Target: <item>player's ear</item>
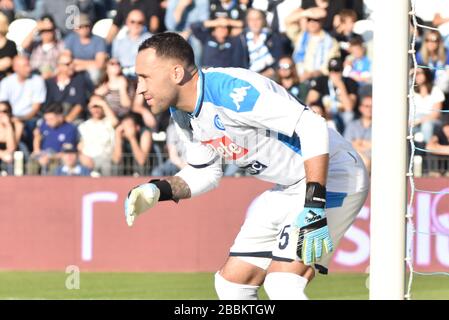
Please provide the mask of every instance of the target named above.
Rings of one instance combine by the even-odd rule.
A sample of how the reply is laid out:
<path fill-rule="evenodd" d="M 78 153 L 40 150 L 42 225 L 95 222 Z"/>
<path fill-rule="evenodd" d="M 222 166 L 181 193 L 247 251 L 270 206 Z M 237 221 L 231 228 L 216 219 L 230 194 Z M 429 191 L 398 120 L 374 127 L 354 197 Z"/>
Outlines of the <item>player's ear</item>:
<path fill-rule="evenodd" d="M 180 84 L 183 80 L 185 75 L 185 71 L 183 66 L 178 64 L 174 66 L 173 73 L 173 78 L 176 84 Z"/>

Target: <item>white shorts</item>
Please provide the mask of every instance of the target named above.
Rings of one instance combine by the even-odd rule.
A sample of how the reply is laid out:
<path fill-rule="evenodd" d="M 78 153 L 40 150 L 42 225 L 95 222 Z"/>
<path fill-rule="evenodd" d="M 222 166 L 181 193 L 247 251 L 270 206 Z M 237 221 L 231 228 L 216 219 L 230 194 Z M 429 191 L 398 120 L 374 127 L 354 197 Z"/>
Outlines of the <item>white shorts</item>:
<path fill-rule="evenodd" d="M 230 250 L 230 256 L 235 256 L 266 270 L 272 260 L 290 262 L 299 259 L 296 253 L 297 243 L 297 235 L 292 230 L 291 224 L 303 208 L 305 195 L 305 183 L 299 183 L 298 185 L 287 188 L 278 186 L 259 195 L 250 205 L 245 221 Z M 327 192 L 326 213 L 327 221 L 334 248 L 332 253 L 324 254 L 318 263 L 313 266 L 321 273 L 327 274 L 327 269 L 332 257 L 342 237 L 352 224 L 365 202 L 368 190 L 348 195 L 344 193 Z"/>

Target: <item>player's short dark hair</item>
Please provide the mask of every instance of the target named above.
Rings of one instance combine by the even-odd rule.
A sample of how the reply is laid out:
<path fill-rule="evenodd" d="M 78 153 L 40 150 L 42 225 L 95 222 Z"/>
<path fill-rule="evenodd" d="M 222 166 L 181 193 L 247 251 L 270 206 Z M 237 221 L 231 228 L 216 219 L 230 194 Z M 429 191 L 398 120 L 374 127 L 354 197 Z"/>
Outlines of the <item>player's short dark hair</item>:
<path fill-rule="evenodd" d="M 59 114 L 63 114 L 63 106 L 61 103 L 57 102 L 47 105 L 44 109 L 44 114 L 51 113 Z"/>
<path fill-rule="evenodd" d="M 149 48 L 155 49 L 157 56 L 177 59 L 185 62 L 187 66 L 191 66 L 195 64 L 194 59 L 194 53 L 192 48 L 188 42 L 184 38 L 178 34 L 173 32 L 164 32 L 162 33 L 158 33 L 147 39 L 142 42 L 138 50 L 139 52 Z"/>

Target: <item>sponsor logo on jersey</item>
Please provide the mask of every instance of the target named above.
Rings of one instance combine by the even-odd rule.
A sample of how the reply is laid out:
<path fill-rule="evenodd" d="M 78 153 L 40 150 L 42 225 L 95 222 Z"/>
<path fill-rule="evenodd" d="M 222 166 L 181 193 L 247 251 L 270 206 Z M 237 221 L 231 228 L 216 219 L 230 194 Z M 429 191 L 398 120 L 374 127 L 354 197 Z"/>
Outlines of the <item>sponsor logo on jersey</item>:
<path fill-rule="evenodd" d="M 248 165 L 241 168 L 245 169 L 250 175 L 257 175 L 259 174 L 267 168 L 267 166 L 263 164 L 256 160 L 254 160 Z"/>
<path fill-rule="evenodd" d="M 242 103 L 247 95 L 248 90 L 251 89 L 251 86 L 243 86 L 245 87 L 236 88 L 235 87 L 231 93 L 230 92 L 230 97 L 231 97 L 234 104 L 236 105 L 237 111 L 240 111 L 241 105 L 240 107 L 240 103 Z"/>
<path fill-rule="evenodd" d="M 248 149 L 242 147 L 233 142 L 232 140 L 225 136 L 221 136 L 223 137 L 206 141 L 202 141 L 202 143 L 212 146 L 221 156 L 227 160 L 236 160 L 244 156 L 248 153 Z"/>
<path fill-rule="evenodd" d="M 225 129 L 225 128 L 218 115 L 215 115 L 214 120 L 214 124 L 217 129 L 224 131 Z"/>

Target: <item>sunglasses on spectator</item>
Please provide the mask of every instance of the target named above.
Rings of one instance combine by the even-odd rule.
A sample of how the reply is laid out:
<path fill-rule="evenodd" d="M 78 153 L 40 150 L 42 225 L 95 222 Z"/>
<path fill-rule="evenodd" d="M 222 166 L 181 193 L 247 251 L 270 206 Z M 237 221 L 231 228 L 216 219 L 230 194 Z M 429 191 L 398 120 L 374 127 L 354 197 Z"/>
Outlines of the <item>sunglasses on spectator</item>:
<path fill-rule="evenodd" d="M 89 24 L 84 24 L 79 26 L 80 30 L 82 28 L 89 28 L 92 26 Z"/>
<path fill-rule="evenodd" d="M 129 23 L 132 24 L 144 25 L 144 21 L 140 20 L 130 20 Z"/>
<path fill-rule="evenodd" d="M 39 31 L 39 33 L 50 32 L 52 32 L 56 29 L 51 28 L 53 29 L 44 29 Z"/>
<path fill-rule="evenodd" d="M 319 22 L 321 21 L 321 19 L 311 18 L 307 18 L 307 21 L 310 22 L 310 21 Z"/>
<path fill-rule="evenodd" d="M 293 66 L 291 64 L 285 63 L 281 63 L 280 65 L 279 63 L 279 68 L 282 69 L 289 69 Z"/>
<path fill-rule="evenodd" d="M 427 38 L 426 37 L 425 42 L 435 42 L 435 43 L 439 42 L 439 39 L 437 38 Z"/>

